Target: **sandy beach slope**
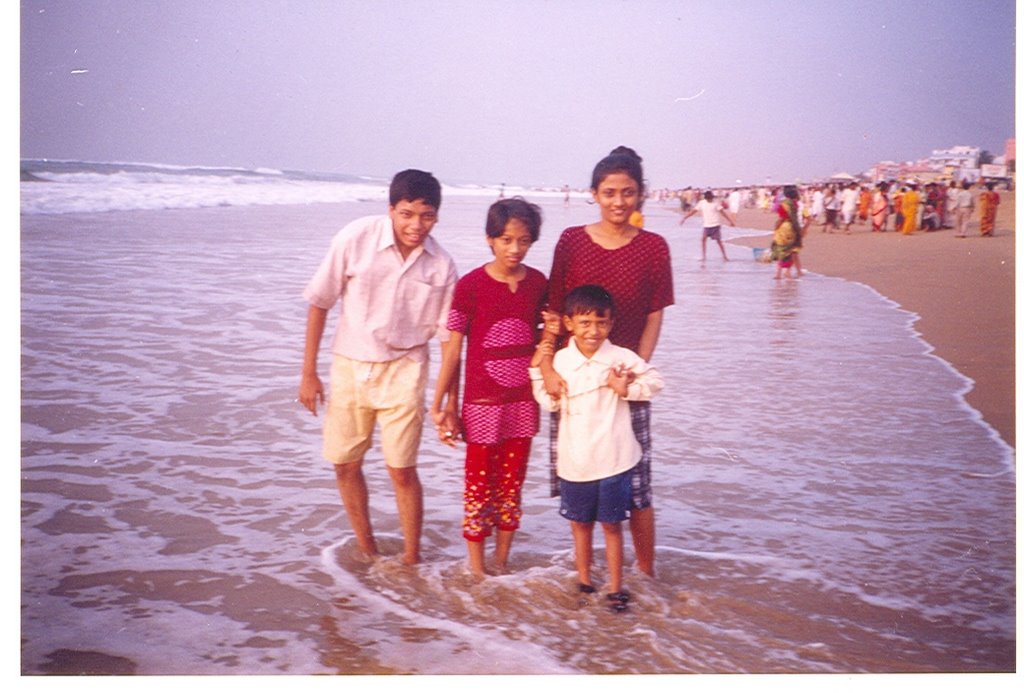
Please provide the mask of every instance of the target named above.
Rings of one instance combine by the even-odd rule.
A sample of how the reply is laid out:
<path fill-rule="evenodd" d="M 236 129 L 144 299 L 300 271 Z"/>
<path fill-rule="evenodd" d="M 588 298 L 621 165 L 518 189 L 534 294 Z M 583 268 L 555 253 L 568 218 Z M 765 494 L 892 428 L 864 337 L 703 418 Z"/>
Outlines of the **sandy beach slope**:
<path fill-rule="evenodd" d="M 815 225 L 806 239 L 802 255 L 804 270 L 864 283 L 920 317 L 914 325 L 939 356 L 975 382 L 966 399 L 1011 447 L 1015 447 L 1015 206 L 1014 193 L 1001 193 L 995 237 L 980 238 L 976 216 L 966 239 L 955 238 L 951 229 L 905 236 L 894 232 L 872 233 L 866 224 L 854 225 L 852 234 L 825 234 Z M 736 226 L 770 230 L 775 219 L 760 210 L 746 209 L 740 211 Z M 748 237 L 733 242 L 748 247 L 769 247 L 771 237 Z"/>

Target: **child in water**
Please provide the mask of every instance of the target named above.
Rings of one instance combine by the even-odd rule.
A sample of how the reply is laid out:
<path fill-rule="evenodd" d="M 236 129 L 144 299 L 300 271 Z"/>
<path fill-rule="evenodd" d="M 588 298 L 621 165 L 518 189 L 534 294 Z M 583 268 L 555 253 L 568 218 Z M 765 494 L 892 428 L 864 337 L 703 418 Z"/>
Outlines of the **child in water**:
<path fill-rule="evenodd" d="M 547 340 L 539 345 L 530 368 L 534 396 L 547 411 L 560 411 L 557 445 L 557 466 L 561 501 L 560 514 L 570 521 L 574 542 L 579 591 L 585 595 L 595 592 L 590 575 L 594 522 L 600 522 L 605 535 L 609 606 L 615 611 L 626 610 L 630 594 L 622 588 L 623 548 L 622 521 L 627 518 L 631 494 L 631 471 L 641 459 L 642 450 L 633 432 L 629 401 L 648 401 L 664 387 L 659 372 L 629 349 L 613 345 L 607 338 L 614 323 L 614 305 L 610 294 L 600 286 L 584 285 L 571 290 L 564 300 L 563 319 L 571 338 L 565 347 L 554 354 L 552 366 L 567 386 L 562 396 L 555 400 L 545 389 L 539 366 L 542 359 L 555 349 Z"/>
<path fill-rule="evenodd" d="M 457 282 L 447 324 L 452 336 L 442 349 L 442 356 L 431 414 L 442 442 L 454 447 L 460 429 L 466 442 L 463 535 L 466 541 L 470 571 L 479 578 L 485 575 L 485 539 L 496 531 L 494 566 L 498 571 L 506 570 L 514 533 L 519 528 L 521 516 L 521 491 L 533 436 L 539 431 L 539 409 L 532 395 L 528 367 L 537 341 L 541 312 L 547 297 L 547 281 L 542 272 L 522 264 L 531 246 L 539 237 L 541 222 L 540 208 L 519 197 L 496 201 L 488 211 L 485 233 L 495 259 L 465 275 Z M 458 378 L 463 340 L 467 344 L 461 422 L 458 399 L 443 401 L 454 378 Z"/>

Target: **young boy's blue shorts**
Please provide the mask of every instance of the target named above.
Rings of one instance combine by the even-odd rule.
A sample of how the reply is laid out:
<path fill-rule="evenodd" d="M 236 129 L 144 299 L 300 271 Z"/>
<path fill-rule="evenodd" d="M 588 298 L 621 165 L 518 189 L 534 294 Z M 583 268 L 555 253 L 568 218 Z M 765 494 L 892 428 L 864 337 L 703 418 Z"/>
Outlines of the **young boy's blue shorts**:
<path fill-rule="evenodd" d="M 631 496 L 632 469 L 614 476 L 589 482 L 573 482 L 560 479 L 560 514 L 568 520 L 584 523 L 598 522 L 609 523 L 623 522 L 627 517 Z"/>

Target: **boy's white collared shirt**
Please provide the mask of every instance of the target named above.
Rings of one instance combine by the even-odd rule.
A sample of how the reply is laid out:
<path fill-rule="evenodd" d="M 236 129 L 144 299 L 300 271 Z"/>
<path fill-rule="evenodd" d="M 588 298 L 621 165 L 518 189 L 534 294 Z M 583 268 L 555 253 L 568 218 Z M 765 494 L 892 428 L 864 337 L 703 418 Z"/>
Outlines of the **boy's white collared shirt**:
<path fill-rule="evenodd" d="M 453 260 L 432 237 L 427 236 L 422 245 L 403 260 L 396 245 L 393 225 L 388 215 L 359 218 L 345 226 L 332 240 L 331 247 L 303 294 L 309 302 L 327 310 L 342 300 L 337 330 L 332 343 L 332 351 L 357 361 L 384 362 L 407 356 L 419 361 L 427 360 L 427 341 L 436 334 L 443 342 L 448 338 L 446 323 L 457 275 Z"/>
<path fill-rule="evenodd" d="M 561 411 L 557 445 L 559 478 L 574 482 L 591 481 L 610 477 L 628 470 L 639 462 L 642 451 L 633 432 L 628 401 L 648 401 L 663 388 L 663 381 L 658 371 L 632 351 L 612 344 L 606 339 L 592 357 L 588 358 L 579 351 L 573 338 L 568 345 L 556 353 L 553 360 L 553 368 L 567 384 L 568 395 L 556 400 L 547 395 L 539 369 L 531 367 L 530 372 L 535 398 L 547 411 Z M 607 385 L 609 373 L 620 364 L 636 375 L 624 400 Z"/>

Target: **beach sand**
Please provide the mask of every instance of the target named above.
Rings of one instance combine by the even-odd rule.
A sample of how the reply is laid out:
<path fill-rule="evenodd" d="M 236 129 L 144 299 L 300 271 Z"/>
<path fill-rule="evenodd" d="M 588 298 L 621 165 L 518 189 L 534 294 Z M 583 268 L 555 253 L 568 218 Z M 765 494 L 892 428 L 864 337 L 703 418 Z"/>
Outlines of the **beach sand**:
<path fill-rule="evenodd" d="M 868 224 L 855 224 L 852 233 L 822 234 L 820 226 L 814 226 L 805 239 L 801 256 L 804 270 L 863 283 L 920 317 L 914 325 L 939 356 L 975 383 L 965 398 L 1011 447 L 1015 447 L 1015 201 L 1013 193 L 1002 193 L 994 238 L 979 237 L 976 215 L 967 239 L 956 238 L 951 230 L 920 232 L 907 236 L 894 232 L 872 233 Z M 775 217 L 756 209 L 740 210 L 737 227 L 771 230 Z M 748 247 L 769 247 L 771 236 L 738 238 L 732 243 Z"/>

